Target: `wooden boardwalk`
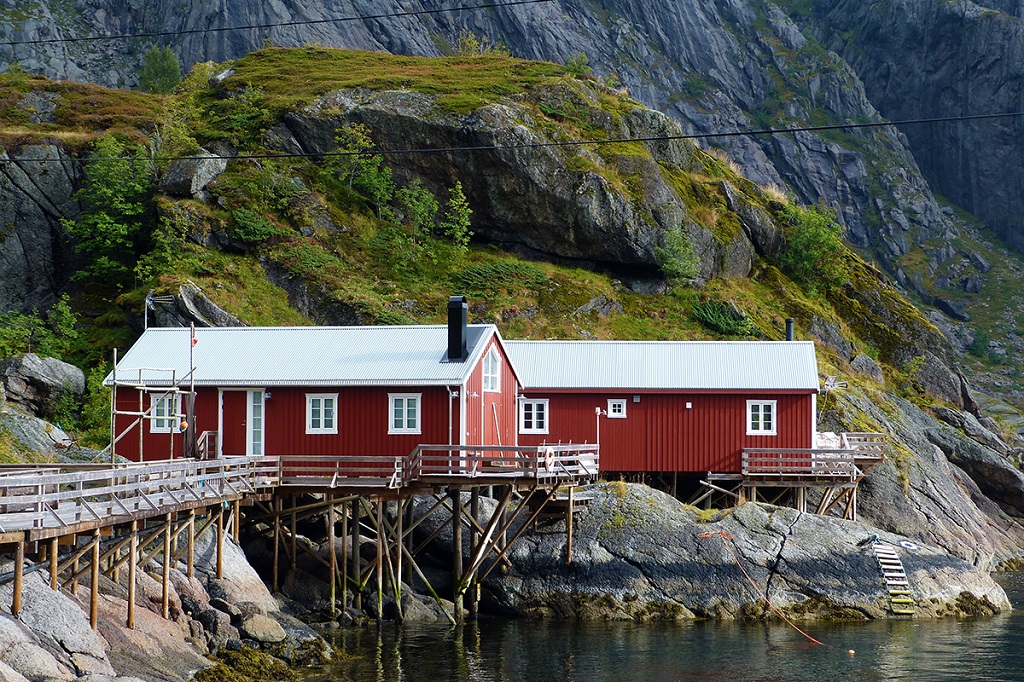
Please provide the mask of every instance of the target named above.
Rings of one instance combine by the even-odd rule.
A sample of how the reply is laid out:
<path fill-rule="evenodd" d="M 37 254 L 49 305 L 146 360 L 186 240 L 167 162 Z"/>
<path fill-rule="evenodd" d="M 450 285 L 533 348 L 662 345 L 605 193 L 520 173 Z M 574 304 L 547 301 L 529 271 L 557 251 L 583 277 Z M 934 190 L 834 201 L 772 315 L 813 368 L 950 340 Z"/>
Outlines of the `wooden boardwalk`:
<path fill-rule="evenodd" d="M 413 548 L 411 510 L 415 495 L 432 496 L 435 501 L 426 516 L 446 508 L 452 515 L 453 534 L 460 539 L 464 525 L 470 532 L 471 562 L 463 567 L 461 553 L 455 552 L 453 571 L 457 583 L 455 619 L 461 618 L 463 595 L 475 589 L 486 574 L 506 561 L 508 548 L 540 511 L 516 499 L 552 499 L 559 490 L 593 480 L 599 472 L 598 447 L 591 445 L 560 445 L 525 447 L 422 445 L 406 456 L 300 456 L 228 457 L 206 460 L 180 459 L 145 463 L 74 465 L 0 465 L 0 552 L 14 554 L 12 615 L 19 615 L 26 554 L 49 564 L 52 589 L 70 588 L 76 594 L 79 581 L 88 574 L 91 587 L 90 621 L 96 626 L 99 575 L 115 576 L 126 566 L 129 574 L 128 625 L 133 627 L 135 570 L 157 556 L 163 555 L 163 610 L 167 616 L 170 565 L 183 558 L 192 577 L 195 536 L 213 528 L 217 531 L 217 577 L 221 575 L 224 535 L 239 536 L 242 505 L 263 507 L 249 521 L 269 521 L 273 530 L 273 588 L 277 590 L 279 553 L 282 549 L 294 568 L 297 555 L 296 520 L 316 515 L 325 516 L 329 540 L 333 547 L 336 521 L 341 521 L 343 538 L 352 529 L 352 546 L 358 549 L 360 525 L 369 526 L 377 533 L 377 557 L 366 569 L 359 565 L 359 551 L 353 550 L 351 571 L 345 549 L 339 566 L 331 552 L 332 604 L 335 582 L 342 584 L 342 602 L 351 587 L 355 600 L 375 575 L 380 602 L 385 576 L 397 592 L 410 566 L 419 572 L 414 557 L 428 543 Z M 498 501 L 489 521 L 478 521 L 480 491 L 486 488 L 498 491 Z M 385 512 L 384 501 L 398 501 L 398 513 L 392 518 Z M 468 510 L 461 497 L 466 490 L 472 497 Z M 102 552 L 101 537 L 113 536 Z M 302 502 L 311 494 L 321 502 Z M 566 529 L 571 542 L 571 515 Z M 74 546 L 61 554 L 60 545 Z M 199 526 L 197 516 L 207 517 Z"/>

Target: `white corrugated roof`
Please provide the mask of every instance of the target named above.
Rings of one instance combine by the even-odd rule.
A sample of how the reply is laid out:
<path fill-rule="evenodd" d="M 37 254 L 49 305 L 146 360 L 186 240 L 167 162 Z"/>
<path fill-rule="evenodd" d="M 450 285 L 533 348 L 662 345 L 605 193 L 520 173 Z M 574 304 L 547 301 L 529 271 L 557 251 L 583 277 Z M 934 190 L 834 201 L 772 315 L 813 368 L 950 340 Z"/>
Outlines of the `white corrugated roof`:
<path fill-rule="evenodd" d="M 361 385 L 456 385 L 461 383 L 476 363 L 486 343 L 497 331 L 493 325 L 467 325 L 468 357 L 466 362 L 443 362 L 447 349 L 447 326 L 431 326 L 337 327 L 261 327 L 197 328 L 193 356 L 196 385 L 243 386 L 321 385 L 326 386 Z M 170 380 L 171 369 L 179 381 L 189 372 L 190 328 L 149 328 L 117 364 L 118 381 L 138 381 L 140 371 L 147 384 Z"/>
<path fill-rule="evenodd" d="M 505 341 L 506 349 L 525 389 L 731 390 L 818 390 L 818 379 L 814 343 L 809 341 L 775 342 L 743 341 Z"/>

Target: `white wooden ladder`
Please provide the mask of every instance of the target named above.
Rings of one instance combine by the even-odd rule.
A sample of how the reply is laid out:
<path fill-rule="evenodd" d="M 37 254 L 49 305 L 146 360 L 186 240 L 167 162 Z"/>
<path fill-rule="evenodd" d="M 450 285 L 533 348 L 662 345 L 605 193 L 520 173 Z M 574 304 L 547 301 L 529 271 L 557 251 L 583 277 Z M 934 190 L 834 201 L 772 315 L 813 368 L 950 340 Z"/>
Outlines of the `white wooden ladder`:
<path fill-rule="evenodd" d="M 889 597 L 891 612 L 895 615 L 914 615 L 916 602 L 911 596 L 907 575 L 900 559 L 895 549 L 890 544 L 876 541 L 872 546 L 885 582 Z"/>

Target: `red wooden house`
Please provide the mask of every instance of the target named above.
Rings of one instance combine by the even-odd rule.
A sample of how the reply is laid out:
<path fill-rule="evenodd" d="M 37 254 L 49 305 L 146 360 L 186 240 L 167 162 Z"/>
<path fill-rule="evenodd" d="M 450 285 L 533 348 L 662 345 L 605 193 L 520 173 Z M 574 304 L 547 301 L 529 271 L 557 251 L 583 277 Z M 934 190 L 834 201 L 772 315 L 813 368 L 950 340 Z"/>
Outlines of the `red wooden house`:
<path fill-rule="evenodd" d="M 449 324 L 436 326 L 235 328 L 149 328 L 117 364 L 106 383 L 116 386 L 115 453 L 133 460 L 163 459 L 185 455 L 186 398 L 195 387 L 194 423 L 186 425 L 210 443 L 209 455 L 406 456 L 421 444 L 516 445 L 516 398 L 520 385 L 494 325 L 466 325 L 466 300 L 457 296 L 449 302 Z"/>
<path fill-rule="evenodd" d="M 509 341 L 505 345 L 524 387 L 519 399 L 519 441 L 522 445 L 599 442 L 602 472 L 645 472 L 687 474 L 739 473 L 743 448 L 814 448 L 818 379 L 814 345 L 808 341 L 761 342 L 532 341 Z"/>

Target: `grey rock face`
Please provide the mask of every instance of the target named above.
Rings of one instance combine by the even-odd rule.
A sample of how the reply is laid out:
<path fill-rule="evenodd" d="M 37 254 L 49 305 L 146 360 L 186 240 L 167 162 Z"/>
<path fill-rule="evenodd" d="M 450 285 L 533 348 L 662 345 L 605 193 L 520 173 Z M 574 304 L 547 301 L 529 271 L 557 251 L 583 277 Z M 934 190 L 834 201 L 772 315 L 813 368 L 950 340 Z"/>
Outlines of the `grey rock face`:
<path fill-rule="evenodd" d="M 189 198 L 204 199 L 208 196 L 205 190 L 206 186 L 220 175 L 227 167 L 228 159 L 217 156 L 205 149 L 199 149 L 196 153 L 196 158 L 174 160 L 169 164 L 166 172 L 159 182 L 158 189 L 168 195 Z"/>
<path fill-rule="evenodd" d="M 73 219 L 79 215 L 79 207 L 73 196 L 81 181 L 81 167 L 55 146 L 34 145 L 17 148 L 10 152 L 0 149 L 0 310 L 44 310 L 54 303 L 73 271 L 73 252 L 61 222 L 62 218 Z M 29 160 L 16 162 L 2 161 L 13 157 Z"/>
<path fill-rule="evenodd" d="M 594 497 L 576 524 L 573 563 L 566 567 L 564 535 L 527 535 L 512 550 L 513 567 L 506 575 L 489 577 L 486 586 L 493 599 L 516 613 L 564 618 L 649 620 L 700 617 L 750 618 L 762 616 L 768 608 L 743 575 L 739 563 L 774 604 L 795 617 L 881 618 L 888 614 L 887 594 L 868 539 L 878 532 L 867 526 L 766 505 L 746 504 L 709 522 L 698 522 L 697 515 L 668 496 L 640 485 L 629 485 L 623 496 L 615 485 L 599 484 L 586 491 Z M 899 549 L 922 617 L 957 613 L 956 597 L 965 591 L 998 610 L 1009 608 L 1006 596 L 987 573 L 938 549 L 914 543 L 912 549 Z M 896 545 L 902 538 L 881 532 L 882 539 Z"/>
<path fill-rule="evenodd" d="M 238 318 L 225 311 L 211 301 L 194 282 L 188 281 L 179 287 L 179 291 L 171 304 L 154 304 L 150 307 L 153 312 L 154 326 L 165 327 L 186 327 L 193 323 L 196 327 L 236 327 L 244 325 Z"/>
<path fill-rule="evenodd" d="M 9 402 L 20 405 L 38 416 L 51 416 L 54 409 L 63 396 L 69 395 L 75 398 L 81 397 L 85 390 L 85 376 L 81 369 L 54 358 L 41 358 L 33 353 L 28 353 L 0 360 L 0 376 Z"/>
<path fill-rule="evenodd" d="M 870 357 L 864 354 L 858 354 L 851 362 L 851 367 L 857 371 L 870 377 L 880 383 L 884 383 L 884 375 L 879 365 Z"/>

